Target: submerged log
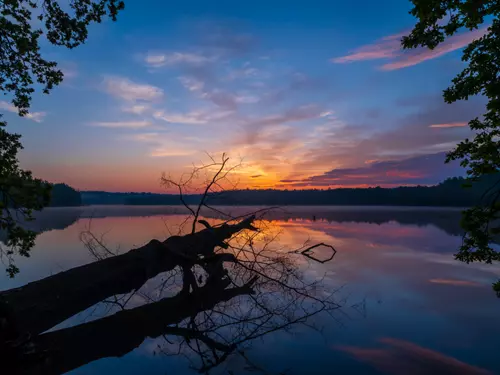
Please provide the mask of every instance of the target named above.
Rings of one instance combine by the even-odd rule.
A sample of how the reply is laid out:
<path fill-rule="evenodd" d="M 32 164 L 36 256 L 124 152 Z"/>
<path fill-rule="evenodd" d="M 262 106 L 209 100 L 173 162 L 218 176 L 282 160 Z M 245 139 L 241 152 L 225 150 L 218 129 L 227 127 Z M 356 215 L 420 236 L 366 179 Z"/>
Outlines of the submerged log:
<path fill-rule="evenodd" d="M 132 309 L 121 311 L 113 315 L 80 325 L 43 334 L 35 338 L 32 343 L 33 347 L 32 351 L 41 355 L 32 362 L 25 359 L 14 364 L 13 372 L 32 375 L 39 374 L 49 375 L 62 374 L 101 358 L 114 357 L 120 357 L 140 346 L 146 338 L 154 338 L 164 335 L 173 335 L 200 340 L 213 349 L 228 353 L 232 351 L 234 347 L 216 341 L 196 330 L 173 326 L 188 318 L 194 316 L 200 312 L 210 310 L 218 303 L 228 301 L 238 296 L 252 294 L 252 286 L 257 278 L 253 278 L 243 286 L 228 288 L 230 279 L 221 280 L 208 284 L 188 294 L 180 293 L 173 297 Z"/>
<path fill-rule="evenodd" d="M 172 270 L 177 266 L 188 268 L 197 263 L 203 265 L 217 258 L 213 258 L 215 247 L 225 247 L 225 241 L 243 229 L 255 230 L 252 224 L 255 217 L 251 216 L 235 224 L 224 224 L 217 227 L 204 229 L 198 232 L 182 236 L 173 236 L 164 241 L 152 240 L 146 245 L 123 254 L 74 268 L 18 288 L 0 292 L 0 299 L 7 313 L 3 314 L 3 323 L 0 327 L 2 337 L 12 337 L 26 333 L 33 336 L 44 332 L 76 314 L 109 297 L 137 290 L 148 280 L 163 272 Z"/>

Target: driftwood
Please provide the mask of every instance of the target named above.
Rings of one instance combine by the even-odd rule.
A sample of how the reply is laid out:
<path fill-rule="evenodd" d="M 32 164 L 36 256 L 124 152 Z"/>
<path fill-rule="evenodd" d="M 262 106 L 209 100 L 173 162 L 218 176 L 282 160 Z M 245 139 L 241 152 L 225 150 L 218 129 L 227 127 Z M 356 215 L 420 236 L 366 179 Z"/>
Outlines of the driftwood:
<path fill-rule="evenodd" d="M 2 322 L 0 326 L 2 339 L 13 339 L 23 334 L 36 335 L 42 333 L 76 314 L 109 297 L 137 290 L 149 279 L 154 277 L 160 273 L 172 270 L 179 265 L 186 271 L 195 264 L 222 270 L 221 261 L 234 260 L 229 254 L 222 254 L 226 257 L 215 256 L 215 247 L 227 247 L 224 242 L 243 229 L 255 230 L 252 224 L 255 217 L 251 216 L 235 224 L 224 224 L 213 228 L 209 227 L 198 232 L 182 236 L 173 236 L 164 241 L 152 240 L 146 245 L 123 254 L 71 269 L 15 289 L 0 292 Z M 218 261 L 220 267 L 214 268 L 210 264 Z M 190 271 L 185 276 L 189 277 Z"/>
<path fill-rule="evenodd" d="M 230 279 L 220 279 L 204 286 L 188 294 L 180 293 L 176 296 L 129 310 L 124 310 L 108 317 L 76 326 L 47 333 L 38 336 L 32 342 L 32 352 L 43 355 L 43 360 L 36 358 L 28 360 L 29 356 L 24 356 L 22 362 L 14 358 L 12 371 L 24 374 L 37 374 L 52 375 L 65 373 L 101 358 L 110 357 L 120 357 L 140 346 L 147 337 L 154 338 L 164 335 L 171 335 L 182 336 L 186 338 L 200 340 L 213 349 L 229 354 L 235 347 L 216 341 L 196 330 L 175 326 L 182 321 L 196 315 L 202 311 L 212 309 L 217 304 L 242 295 L 248 295 L 253 293 L 252 286 L 257 279 L 253 278 L 241 287 L 228 288 Z"/>

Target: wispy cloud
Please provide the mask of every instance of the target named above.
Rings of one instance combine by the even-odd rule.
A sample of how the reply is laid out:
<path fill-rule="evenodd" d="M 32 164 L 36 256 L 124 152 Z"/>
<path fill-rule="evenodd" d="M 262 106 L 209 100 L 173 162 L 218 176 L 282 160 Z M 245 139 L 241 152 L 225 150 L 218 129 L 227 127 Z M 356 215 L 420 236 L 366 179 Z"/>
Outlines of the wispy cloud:
<path fill-rule="evenodd" d="M 195 154 L 198 151 L 194 150 L 185 149 L 177 147 L 162 147 L 164 148 L 159 148 L 152 151 L 151 156 L 154 157 L 172 157 L 187 156 Z"/>
<path fill-rule="evenodd" d="M 24 116 L 23 117 L 39 123 L 43 121 L 44 117 L 46 116 L 46 112 L 31 112 Z M 13 113 L 18 113 L 18 109 L 13 105 L 5 101 L 0 101 L 0 109 L 6 110 Z"/>
<path fill-rule="evenodd" d="M 264 126 L 286 124 L 284 123 L 295 122 L 317 118 L 319 118 L 324 111 L 320 107 L 316 105 L 312 104 L 313 105 L 305 105 L 285 111 L 284 113 L 266 116 L 255 119 L 248 122 L 248 126 L 251 128 L 256 128 Z"/>
<path fill-rule="evenodd" d="M 220 89 L 212 89 L 214 90 L 203 92 L 201 95 L 202 98 L 209 100 L 216 105 L 223 108 L 230 109 L 236 109 L 237 105 L 236 96 L 230 92 L 225 91 Z"/>
<path fill-rule="evenodd" d="M 249 67 L 238 70 L 231 71 L 228 78 L 230 79 L 243 78 L 255 77 L 258 75 L 259 71 L 258 69 L 250 67 Z"/>
<path fill-rule="evenodd" d="M 24 116 L 27 118 L 34 121 L 39 123 L 43 121 L 44 117 L 46 116 L 46 112 L 31 112 Z"/>
<path fill-rule="evenodd" d="M 453 123 L 434 124 L 433 124 L 428 127 L 433 128 L 448 128 L 463 127 L 467 126 L 467 123 L 465 122 L 455 122 Z"/>
<path fill-rule="evenodd" d="M 458 286 L 471 286 L 475 287 L 482 286 L 482 285 L 478 283 L 473 281 L 466 280 L 448 279 L 437 278 L 433 279 L 428 280 L 430 283 L 447 285 Z"/>
<path fill-rule="evenodd" d="M 154 118 L 162 120 L 170 123 L 185 124 L 193 124 L 195 125 L 200 124 L 204 124 L 207 122 L 205 119 L 201 118 L 199 114 L 195 112 L 191 113 L 184 114 L 178 113 L 166 113 L 163 111 L 158 111 L 153 114 Z"/>
<path fill-rule="evenodd" d="M 179 79 L 179 80 L 184 87 L 189 91 L 195 92 L 203 90 L 205 83 L 202 81 L 193 77 L 183 76 L 177 78 Z"/>
<path fill-rule="evenodd" d="M 401 37 L 405 34 L 401 33 L 399 34 L 391 35 L 383 38 L 373 44 L 363 46 L 355 50 L 351 53 L 345 56 L 331 59 L 331 62 L 336 63 L 348 63 L 358 61 L 370 60 L 397 57 L 400 52 Z"/>
<path fill-rule="evenodd" d="M 161 134 L 156 132 L 146 132 L 148 133 L 144 133 L 132 134 L 127 137 L 130 139 L 148 143 L 158 143 L 159 139 L 161 138 Z"/>
<path fill-rule="evenodd" d="M 299 162 L 301 157 L 308 148 L 300 127 L 300 122 L 325 121 L 320 115 L 326 110 L 321 106 L 315 104 L 301 105 L 273 113 L 256 116 L 247 116 L 240 113 L 229 117 L 230 121 L 225 121 L 240 130 L 233 134 L 228 143 L 233 146 L 228 150 L 233 155 L 243 156 L 248 163 L 245 169 L 248 176 L 264 175 L 266 178 L 259 178 L 259 183 L 270 184 L 278 181 L 284 176 L 277 177 L 279 173 L 290 169 L 294 164 Z"/>
<path fill-rule="evenodd" d="M 337 125 L 334 123 L 324 129 L 322 123 L 318 132 L 315 127 L 310 133 L 312 139 L 309 141 L 307 154 L 294 167 L 295 172 L 291 174 L 292 178 L 321 174 L 321 172 L 332 167 L 347 168 L 363 166 L 367 160 L 399 160 L 416 156 L 450 151 L 460 141 L 467 137 L 472 136 L 473 132 L 466 126 L 457 126 L 446 128 L 431 128 L 432 124 L 455 124 L 462 123 L 467 119 L 475 118 L 484 111 L 484 99 L 477 98 L 452 104 L 446 104 L 441 98 L 432 96 L 426 100 L 414 98 L 415 109 L 409 114 L 389 120 L 384 128 L 377 126 L 381 119 L 372 120 L 359 124 L 342 121 Z"/>
<path fill-rule="evenodd" d="M 317 94 L 320 92 L 325 92 L 329 87 L 329 79 L 325 77 L 312 77 L 306 74 L 296 71 L 285 75 L 284 83 L 280 84 L 279 87 L 271 88 L 273 87 L 268 87 L 268 92 L 262 96 L 261 101 L 263 103 L 274 107 L 277 103 L 286 101 L 293 98 L 303 97 L 310 94 Z"/>
<path fill-rule="evenodd" d="M 116 122 L 93 122 L 89 124 L 92 126 L 102 127 L 109 128 L 116 128 L 137 129 L 144 128 L 149 126 L 152 124 L 148 121 L 120 121 Z"/>
<path fill-rule="evenodd" d="M 238 104 L 250 104 L 258 102 L 260 98 L 254 95 L 242 94 L 237 94 L 217 88 L 208 88 L 205 82 L 196 78 L 188 76 L 182 76 L 178 78 L 181 84 L 189 91 L 195 93 L 199 98 L 207 100 L 222 108 L 231 109 L 235 110 Z"/>
<path fill-rule="evenodd" d="M 155 132 L 146 132 L 131 135 L 126 138 L 128 138 L 143 143 L 147 144 L 152 147 L 149 155 L 152 157 L 175 157 L 194 155 L 198 150 L 195 144 L 196 144 L 197 140 L 190 139 L 189 137 L 179 137 L 174 141 L 171 134 Z"/>
<path fill-rule="evenodd" d="M 132 113 L 138 115 L 144 114 L 145 113 L 151 110 L 152 107 L 148 104 L 145 103 L 141 104 L 134 104 L 121 107 L 123 111 L 128 113 Z"/>
<path fill-rule="evenodd" d="M 214 60 L 214 57 L 207 57 L 201 54 L 184 52 L 173 52 L 169 53 L 150 53 L 145 56 L 144 61 L 147 66 L 157 68 L 168 65 L 181 64 L 203 64 Z"/>
<path fill-rule="evenodd" d="M 154 101 L 163 98 L 164 92 L 162 89 L 152 85 L 133 82 L 127 78 L 114 76 L 105 76 L 103 82 L 103 87 L 106 92 L 116 97 L 129 101 Z"/>
<path fill-rule="evenodd" d="M 413 66 L 425 61 L 436 58 L 448 53 L 462 48 L 470 44 L 473 40 L 481 38 L 487 31 L 486 27 L 475 31 L 455 35 L 449 38 L 432 50 L 425 48 L 421 48 L 414 51 L 410 51 L 400 56 L 397 61 L 383 65 L 380 69 L 384 70 L 394 70 L 403 68 Z"/>
<path fill-rule="evenodd" d="M 409 32 L 388 36 L 379 40 L 372 44 L 361 47 L 346 56 L 330 59 L 334 63 L 349 63 L 357 61 L 384 59 L 390 59 L 395 60 L 381 66 L 380 69 L 385 70 L 395 70 L 408 67 L 413 66 L 428 60 L 434 59 L 448 53 L 462 48 L 466 46 L 474 40 L 480 38 L 487 32 L 487 28 L 484 28 L 476 30 L 454 35 L 448 38 L 442 43 L 432 50 L 425 48 L 419 48 L 403 51 L 401 47 L 401 42 L 402 36 L 408 34 Z"/>
<path fill-rule="evenodd" d="M 334 119 L 334 111 L 328 110 L 327 111 L 321 112 L 319 116 L 320 117 L 322 117 L 330 119 Z"/>
<path fill-rule="evenodd" d="M 434 184 L 443 180 L 447 176 L 455 176 L 460 174 L 461 170 L 458 164 L 444 164 L 445 156 L 442 152 L 437 154 L 420 156 L 402 160 L 388 161 L 377 161 L 369 160 L 367 165 L 357 168 L 340 168 L 329 171 L 322 174 L 299 180 L 283 180 L 280 182 L 296 187 L 359 186 L 383 186 L 429 184 Z"/>
<path fill-rule="evenodd" d="M 72 62 L 70 63 L 66 63 L 61 69 L 64 75 L 64 79 L 69 79 L 74 78 L 78 76 L 78 69 L 76 63 Z"/>
<path fill-rule="evenodd" d="M 207 108 L 185 112 L 186 113 L 171 112 L 163 110 L 160 110 L 153 113 L 153 117 L 159 120 L 171 123 L 194 125 L 200 125 L 215 122 L 223 122 L 231 118 L 235 115 L 235 111 L 229 110 L 217 109 L 218 108 Z"/>
<path fill-rule="evenodd" d="M 235 94 L 234 99 L 236 103 L 245 104 L 250 104 L 259 102 L 260 98 L 258 96 L 252 95 L 236 95 Z"/>
<path fill-rule="evenodd" d="M 253 78 L 263 78 L 268 76 L 262 72 L 258 69 L 253 67 L 251 67 L 247 64 L 242 67 L 243 68 L 238 69 L 234 69 L 230 71 L 227 77 L 228 80 L 242 79 Z"/>

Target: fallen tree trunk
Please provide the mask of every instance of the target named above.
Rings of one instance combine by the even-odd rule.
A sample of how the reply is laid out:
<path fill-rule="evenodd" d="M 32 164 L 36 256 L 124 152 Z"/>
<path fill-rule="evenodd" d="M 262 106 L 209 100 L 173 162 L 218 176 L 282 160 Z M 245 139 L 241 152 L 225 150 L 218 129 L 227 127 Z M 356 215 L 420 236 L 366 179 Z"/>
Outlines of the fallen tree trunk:
<path fill-rule="evenodd" d="M 76 314 L 109 297 L 137 290 L 148 280 L 163 272 L 172 270 L 177 266 L 188 268 L 197 263 L 207 264 L 213 257 L 215 248 L 219 246 L 225 247 L 224 241 L 240 231 L 246 229 L 255 230 L 252 224 L 255 217 L 251 216 L 235 224 L 225 224 L 212 228 L 207 228 L 198 232 L 182 236 L 173 236 L 162 242 L 153 239 L 146 245 L 123 254 L 71 269 L 15 289 L 5 291 L 0 293 L 2 308 L 0 340 L 13 339 L 24 333 L 34 335 L 42 333 Z"/>
<path fill-rule="evenodd" d="M 27 361 L 25 356 L 15 364 L 14 372 L 33 375 L 38 374 L 62 374 L 101 358 L 112 357 L 120 357 L 140 346 L 147 337 L 154 338 L 164 335 L 173 335 L 200 340 L 213 349 L 228 353 L 232 351 L 233 347 L 214 340 L 200 332 L 192 329 L 172 326 L 203 311 L 210 310 L 218 303 L 228 301 L 237 296 L 253 294 L 252 286 L 256 279 L 254 278 L 241 287 L 226 288 L 231 284 L 229 279 L 215 281 L 200 288 L 188 294 L 182 293 L 170 298 L 129 310 L 124 310 L 108 317 L 76 326 L 43 334 L 35 338 L 32 343 L 33 361 Z"/>

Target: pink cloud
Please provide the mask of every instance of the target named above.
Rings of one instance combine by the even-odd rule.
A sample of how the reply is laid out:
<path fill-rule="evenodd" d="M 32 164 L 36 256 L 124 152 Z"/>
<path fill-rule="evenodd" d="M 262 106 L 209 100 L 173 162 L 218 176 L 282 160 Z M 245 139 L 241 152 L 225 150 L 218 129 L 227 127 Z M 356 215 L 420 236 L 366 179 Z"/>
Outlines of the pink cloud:
<path fill-rule="evenodd" d="M 396 375 L 401 374 L 416 375 L 439 374 L 476 375 L 491 375 L 492 373 L 485 369 L 470 365 L 455 358 L 427 348 L 419 346 L 411 342 L 392 338 L 382 338 L 377 341 L 388 346 L 388 348 L 362 348 L 350 346 L 341 346 L 334 348 L 348 353 L 356 358 L 369 364 L 384 373 Z"/>
<path fill-rule="evenodd" d="M 449 38 L 432 50 L 425 48 L 420 48 L 402 51 L 401 46 L 401 40 L 402 36 L 408 34 L 408 32 L 392 35 L 381 39 L 372 44 L 360 47 L 351 54 L 341 57 L 330 60 L 335 63 L 348 63 L 356 61 L 383 59 L 393 59 L 394 61 L 382 65 L 379 69 L 388 71 L 395 70 L 416 65 L 422 62 L 436 58 L 448 53 L 462 48 L 466 46 L 474 40 L 480 38 L 487 32 L 487 27 L 473 31 L 455 35 Z"/>
<path fill-rule="evenodd" d="M 433 128 L 450 128 L 459 127 L 463 127 L 467 126 L 467 123 L 465 122 L 454 122 L 452 123 L 434 124 L 433 124 L 428 127 Z"/>
<path fill-rule="evenodd" d="M 337 63 L 348 63 L 356 61 L 370 60 L 387 58 L 396 57 L 400 50 L 401 37 L 405 34 L 401 33 L 382 38 L 374 44 L 363 46 L 356 50 L 351 54 L 342 57 L 331 59 L 332 62 Z"/>
<path fill-rule="evenodd" d="M 441 153 L 430 154 L 398 160 L 376 161 L 367 164 L 357 168 L 340 168 L 331 170 L 318 175 L 314 175 L 304 179 L 284 179 L 279 182 L 295 188 L 316 187 L 360 187 L 379 186 L 384 187 L 422 185 L 432 185 L 442 181 L 445 177 L 459 175 L 461 174 L 461 167 L 457 164 L 444 164 L 445 155 Z"/>
<path fill-rule="evenodd" d="M 469 32 L 452 36 L 432 50 L 425 48 L 420 48 L 414 51 L 410 51 L 409 53 L 401 55 L 399 60 L 391 63 L 386 64 L 381 67 L 382 70 L 394 70 L 403 68 L 413 66 L 425 61 L 436 58 L 448 53 L 462 48 L 466 46 L 476 39 L 481 38 L 487 31 L 487 27 Z"/>

